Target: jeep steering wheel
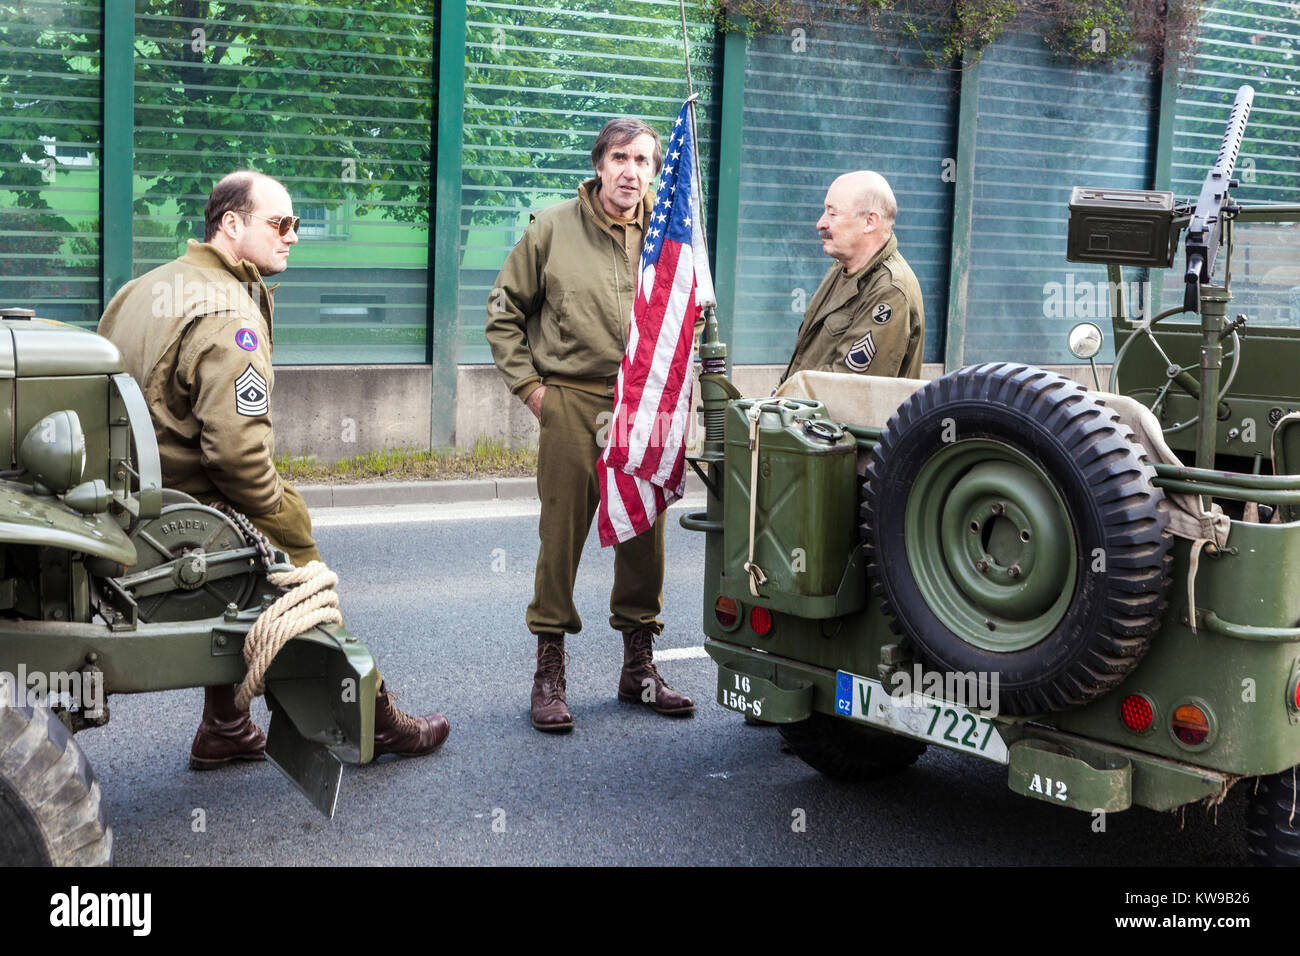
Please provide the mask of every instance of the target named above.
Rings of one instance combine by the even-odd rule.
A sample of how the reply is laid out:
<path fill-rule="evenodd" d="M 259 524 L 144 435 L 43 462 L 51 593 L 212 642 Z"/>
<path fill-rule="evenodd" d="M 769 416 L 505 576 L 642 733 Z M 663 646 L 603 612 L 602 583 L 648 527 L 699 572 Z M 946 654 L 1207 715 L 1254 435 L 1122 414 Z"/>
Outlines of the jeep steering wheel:
<path fill-rule="evenodd" d="M 1198 398 L 1177 382 L 1177 377 L 1183 373 L 1191 374 L 1199 365 L 1180 366 L 1172 361 L 1159 343 L 1152 329 L 1155 324 L 1167 318 L 1185 311 L 1181 306 L 1158 314 L 1148 322 L 1139 324 L 1117 353 L 1111 369 L 1110 391 L 1119 393 L 1119 372 L 1121 364 L 1131 345 L 1140 338 L 1147 338 L 1165 363 L 1166 380 L 1147 407 L 1159 418 L 1161 407 L 1171 387 L 1176 385 L 1189 397 Z M 1236 327 L 1232 327 L 1232 364 L 1231 369 L 1215 400 L 1216 406 L 1226 396 L 1234 381 L 1240 365 L 1241 341 Z M 1173 434 L 1195 425 L 1199 420 L 1199 413 L 1185 422 L 1178 422 L 1161 429 L 1164 434 Z"/>

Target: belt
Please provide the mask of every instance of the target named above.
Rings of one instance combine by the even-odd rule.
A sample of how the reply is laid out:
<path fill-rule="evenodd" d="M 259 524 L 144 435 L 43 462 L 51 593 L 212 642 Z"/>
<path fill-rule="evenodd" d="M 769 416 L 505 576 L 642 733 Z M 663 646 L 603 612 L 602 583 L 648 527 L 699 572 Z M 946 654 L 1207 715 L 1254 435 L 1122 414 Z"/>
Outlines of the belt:
<path fill-rule="evenodd" d="M 577 390 L 604 397 L 614 397 L 617 381 L 617 376 L 589 378 L 575 378 L 559 375 L 548 375 L 543 377 L 542 384 L 548 386 L 558 386 Z"/>

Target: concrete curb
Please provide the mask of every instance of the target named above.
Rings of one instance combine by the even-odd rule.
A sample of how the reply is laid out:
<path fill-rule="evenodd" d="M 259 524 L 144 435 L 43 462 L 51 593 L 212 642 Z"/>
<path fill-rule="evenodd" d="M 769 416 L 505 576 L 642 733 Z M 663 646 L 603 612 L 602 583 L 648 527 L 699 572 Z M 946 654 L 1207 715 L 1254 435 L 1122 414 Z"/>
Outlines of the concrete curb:
<path fill-rule="evenodd" d="M 329 485 L 295 485 L 310 510 L 337 507 L 358 507 L 439 504 L 502 500 L 537 500 L 535 477 L 433 481 L 382 481 Z M 701 492 L 705 489 L 698 476 L 690 471 L 686 481 L 686 494 Z"/>

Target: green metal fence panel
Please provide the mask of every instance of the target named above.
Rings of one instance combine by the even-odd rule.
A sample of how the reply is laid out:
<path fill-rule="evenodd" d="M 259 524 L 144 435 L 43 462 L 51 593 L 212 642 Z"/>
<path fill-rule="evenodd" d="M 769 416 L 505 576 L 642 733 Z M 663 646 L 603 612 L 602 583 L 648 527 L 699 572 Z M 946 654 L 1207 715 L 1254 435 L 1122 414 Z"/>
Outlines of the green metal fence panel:
<path fill-rule="evenodd" d="M 1105 267 L 1068 263 L 1065 258 L 1069 192 L 1076 185 L 1122 188 L 1148 188 L 1155 149 L 1154 107 L 1158 100 L 1158 80 L 1145 65 L 1084 66 L 1053 57 L 1032 25 L 998 40 L 985 51 L 980 63 L 966 343 L 962 360 L 966 363 L 1012 359 L 1040 364 L 1076 363 L 1065 345 L 1069 327 L 1081 320 L 1101 321 L 1107 316 Z M 1135 289 L 1140 290 L 1146 275 L 1135 275 Z M 1104 360 L 1114 353 L 1109 334 Z"/>
<path fill-rule="evenodd" d="M 467 2 L 467 25 L 458 341 L 457 361 L 462 364 L 492 361 L 484 336 L 487 298 L 502 262 L 523 231 L 531 211 L 574 197 L 577 186 L 592 175 L 589 152 L 597 132 L 607 120 L 624 115 L 638 116 L 666 135 L 687 93 L 678 0 L 581 0 L 499 3 Z M 706 187 L 713 172 L 718 120 L 712 108 L 718 97 L 717 45 L 712 25 L 699 22 L 698 3 L 686 3 L 694 88 L 700 95 L 697 121 Z"/>
<path fill-rule="evenodd" d="M 927 67 L 918 52 L 884 46 L 867 25 L 847 20 L 825 7 L 816 7 L 818 19 L 806 24 L 792 24 L 786 34 L 758 36 L 751 43 L 746 57 L 736 310 L 731 359 L 740 364 L 787 362 L 806 306 L 832 261 L 823 253 L 815 228 L 829 184 L 839 174 L 861 168 L 875 169 L 889 181 L 900 206 L 895 226 L 900 249 L 920 281 L 926 313 L 925 361 L 937 361 L 946 307 L 955 142 L 957 73 Z"/>
<path fill-rule="evenodd" d="M 0 4 L 0 44 L 4 68 L 0 72 L 0 307 L 31 307 L 44 317 L 87 324 L 98 321 L 100 300 L 99 166 L 102 143 L 101 75 L 102 3 L 65 0 L 31 1 Z"/>
<path fill-rule="evenodd" d="M 435 0 L 391 0 L 386 4 L 348 7 L 322 0 L 175 3 L 164 0 L 136 0 L 134 267 L 137 275 L 179 254 L 187 238 L 203 238 L 202 208 L 213 183 L 230 170 L 251 166 L 284 182 L 303 224 L 276 296 L 276 359 L 279 364 L 426 362 L 432 114 L 436 71 Z"/>
<path fill-rule="evenodd" d="M 1294 3 L 1271 0 L 1213 0 L 1202 7 L 1197 55 L 1189 73 L 1181 78 L 1175 109 L 1171 186 L 1179 200 L 1194 200 L 1218 151 L 1229 111 L 1239 86 L 1249 83 L 1256 91 L 1235 174 L 1242 184 L 1232 194 L 1242 204 L 1269 202 L 1300 203 L 1300 114 L 1295 110 L 1296 91 L 1300 84 L 1300 24 Z M 1232 266 L 1233 296 L 1229 314 L 1246 313 L 1248 320 L 1273 325 L 1300 326 L 1300 225 L 1237 225 Z M 1181 270 L 1166 274 L 1166 304 L 1172 306 L 1183 299 Z M 1221 281 L 1224 258 L 1220 256 L 1216 280 Z"/>

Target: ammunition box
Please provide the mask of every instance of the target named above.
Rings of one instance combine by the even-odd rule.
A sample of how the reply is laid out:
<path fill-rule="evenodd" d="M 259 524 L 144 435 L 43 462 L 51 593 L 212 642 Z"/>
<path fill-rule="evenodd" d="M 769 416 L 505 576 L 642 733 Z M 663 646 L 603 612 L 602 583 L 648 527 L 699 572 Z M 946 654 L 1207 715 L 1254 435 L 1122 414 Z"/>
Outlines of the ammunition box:
<path fill-rule="evenodd" d="M 1160 191 L 1074 187 L 1070 197 L 1066 260 L 1073 262 L 1142 266 L 1165 269 L 1172 265 L 1180 229 L 1174 227 L 1173 192 Z"/>

